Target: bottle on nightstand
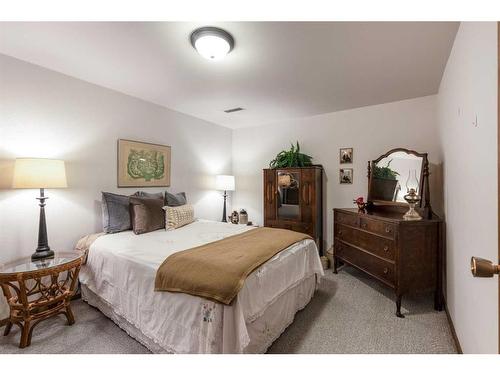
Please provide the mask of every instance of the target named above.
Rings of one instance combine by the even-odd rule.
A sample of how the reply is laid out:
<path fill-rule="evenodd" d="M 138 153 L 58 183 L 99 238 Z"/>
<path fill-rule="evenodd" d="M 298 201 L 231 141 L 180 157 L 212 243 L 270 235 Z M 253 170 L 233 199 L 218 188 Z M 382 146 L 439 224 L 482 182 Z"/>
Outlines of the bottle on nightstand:
<path fill-rule="evenodd" d="M 231 215 L 230 220 L 232 224 L 238 224 L 239 222 L 239 215 L 237 211 L 233 211 Z"/>
<path fill-rule="evenodd" d="M 245 209 L 241 209 L 239 215 L 239 223 L 242 224 L 247 225 L 248 223 L 248 215 Z"/>

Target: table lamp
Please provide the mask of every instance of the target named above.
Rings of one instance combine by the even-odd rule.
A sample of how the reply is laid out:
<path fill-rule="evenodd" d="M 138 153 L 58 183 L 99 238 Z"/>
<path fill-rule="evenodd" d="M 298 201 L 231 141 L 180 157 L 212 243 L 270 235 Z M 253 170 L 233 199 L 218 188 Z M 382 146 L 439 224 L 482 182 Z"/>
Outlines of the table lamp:
<path fill-rule="evenodd" d="M 15 160 L 13 184 L 13 188 L 35 189 L 34 188 L 40 189 L 40 197 L 35 198 L 39 200 L 40 212 L 39 222 L 38 245 L 35 252 L 31 257 L 32 261 L 53 257 L 54 253 L 50 248 L 48 244 L 45 213 L 45 200 L 49 198 L 44 195 L 44 188 L 66 188 L 67 186 L 65 167 L 65 163 L 61 160 L 47 159 L 21 158 Z"/>
<path fill-rule="evenodd" d="M 224 191 L 224 196 L 223 194 L 224 200 L 222 219 L 222 222 L 227 222 L 226 209 L 227 191 L 234 191 L 235 189 L 235 180 L 234 176 L 230 175 L 217 175 L 216 178 L 216 189 Z"/>

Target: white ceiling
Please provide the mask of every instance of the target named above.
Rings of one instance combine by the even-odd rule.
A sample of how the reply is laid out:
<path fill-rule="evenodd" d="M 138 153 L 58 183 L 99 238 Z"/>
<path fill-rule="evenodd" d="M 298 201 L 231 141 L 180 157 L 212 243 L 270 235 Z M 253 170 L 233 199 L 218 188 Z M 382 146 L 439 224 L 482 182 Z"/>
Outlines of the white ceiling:
<path fill-rule="evenodd" d="M 277 121 L 429 95 L 437 93 L 442 75 L 458 26 L 456 22 L 259 22 L 204 23 L 159 22 L 39 23 L 4 23 L 0 24 L 0 53 L 8 55 L 161 105 L 203 119 L 232 128 L 260 125 Z M 222 27 L 231 33 L 235 40 L 235 49 L 222 61 L 208 61 L 197 54 L 190 44 L 188 35 L 197 27 L 208 25 Z M 244 107 L 245 111 L 227 114 L 222 111 L 234 107 Z"/>

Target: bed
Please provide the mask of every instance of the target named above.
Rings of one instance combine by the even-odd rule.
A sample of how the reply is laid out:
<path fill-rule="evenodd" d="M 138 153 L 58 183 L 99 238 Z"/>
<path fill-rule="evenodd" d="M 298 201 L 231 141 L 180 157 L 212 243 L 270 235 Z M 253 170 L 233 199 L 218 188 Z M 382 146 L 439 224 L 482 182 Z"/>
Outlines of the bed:
<path fill-rule="evenodd" d="M 252 227 L 202 220 L 198 220 L 174 231 L 160 230 L 136 236 L 132 230 L 98 237 L 89 248 L 87 260 L 80 273 L 81 290 L 83 299 L 100 310 L 130 335 L 154 353 L 264 353 L 269 347 L 293 321 L 296 312 L 304 308 L 312 298 L 323 272 L 315 242 L 310 239 L 300 241 L 280 252 L 251 273 L 231 305 L 226 305 L 200 297 L 182 293 L 154 292 L 155 275 L 159 266 L 171 254 L 215 241 L 250 230 Z"/>

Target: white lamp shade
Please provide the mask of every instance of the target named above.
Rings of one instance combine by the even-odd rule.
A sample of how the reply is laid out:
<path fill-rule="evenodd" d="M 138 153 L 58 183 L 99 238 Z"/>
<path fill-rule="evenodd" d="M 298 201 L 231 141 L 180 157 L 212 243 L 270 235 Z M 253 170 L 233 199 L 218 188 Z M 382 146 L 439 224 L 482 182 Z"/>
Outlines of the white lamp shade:
<path fill-rule="evenodd" d="M 65 163 L 61 160 L 47 159 L 21 158 L 15 160 L 13 184 L 13 188 L 66 188 L 67 184 L 65 167 Z"/>
<path fill-rule="evenodd" d="M 235 189 L 235 180 L 234 176 L 230 175 L 217 175 L 216 178 L 216 190 L 234 191 Z"/>

